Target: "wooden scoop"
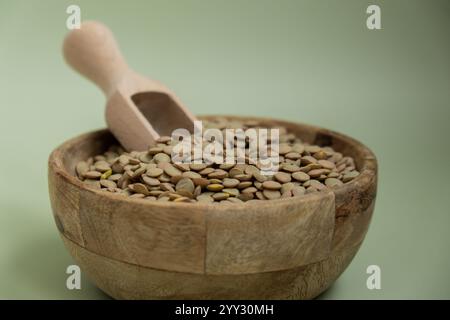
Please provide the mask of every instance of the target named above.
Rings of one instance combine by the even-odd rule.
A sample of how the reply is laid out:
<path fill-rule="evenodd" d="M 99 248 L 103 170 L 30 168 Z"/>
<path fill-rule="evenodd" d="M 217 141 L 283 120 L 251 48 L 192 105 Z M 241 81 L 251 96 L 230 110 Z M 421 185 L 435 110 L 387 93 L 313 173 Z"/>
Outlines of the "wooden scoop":
<path fill-rule="evenodd" d="M 105 93 L 107 100 L 105 117 L 108 127 L 123 146 L 129 151 L 134 150 L 141 151 L 145 150 L 161 136 L 170 136 L 174 129 L 183 128 L 193 132 L 195 118 L 168 88 L 156 81 L 143 77 L 129 68 L 122 56 L 111 32 L 107 27 L 100 23 L 91 21 L 83 23 L 80 29 L 75 29 L 70 32 L 65 39 L 63 48 L 65 60 L 77 71 L 97 84 Z"/>

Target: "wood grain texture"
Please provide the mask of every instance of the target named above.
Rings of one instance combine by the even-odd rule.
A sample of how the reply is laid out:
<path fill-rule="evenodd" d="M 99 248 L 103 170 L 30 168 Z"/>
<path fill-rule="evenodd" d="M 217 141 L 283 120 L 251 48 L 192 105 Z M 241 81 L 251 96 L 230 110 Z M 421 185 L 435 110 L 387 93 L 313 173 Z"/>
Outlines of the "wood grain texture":
<path fill-rule="evenodd" d="M 48 180 L 49 178 L 49 191 L 51 199 L 61 199 L 58 201 L 52 201 L 51 203 L 54 216 L 55 222 L 60 232 L 66 235 L 70 239 L 81 245 L 85 245 L 81 229 L 79 210 L 79 191 L 77 187 L 64 182 L 55 172 L 49 171 Z"/>
<path fill-rule="evenodd" d="M 67 246 L 80 262 L 81 267 L 89 271 L 93 280 L 104 290 L 116 298 L 196 298 L 200 297 L 233 298 L 249 297 L 258 298 L 311 298 L 326 289 L 347 266 L 363 240 L 369 226 L 375 203 L 377 179 L 377 166 L 374 154 L 358 141 L 331 131 L 311 126 L 272 119 L 246 118 L 260 121 L 264 124 L 285 126 L 308 142 L 332 146 L 353 156 L 361 174 L 351 182 L 333 191 L 265 202 L 224 206 L 207 204 L 153 202 L 125 197 L 87 188 L 74 175 L 75 164 L 80 160 L 104 151 L 115 139 L 105 130 L 86 134 L 68 141 L 54 151 L 49 158 L 49 189 L 55 220 L 61 235 L 71 243 Z"/>
<path fill-rule="evenodd" d="M 107 99 L 105 117 L 109 128 L 125 148 L 129 150 L 145 150 L 158 138 L 177 128 L 186 128 L 193 133 L 193 123 L 196 118 L 168 88 L 157 81 L 142 76 L 129 68 L 122 55 L 111 31 L 101 23 L 93 21 L 82 22 L 80 29 L 73 29 L 66 37 L 62 48 L 66 62 L 81 74 L 95 83 L 103 90 Z M 165 97 L 164 104 L 160 104 L 161 96 Z"/>
<path fill-rule="evenodd" d="M 335 218 L 334 193 L 329 191 L 294 202 L 288 201 L 275 206 L 268 202 L 263 204 L 257 203 L 234 209 L 230 208 L 229 212 L 216 211 L 208 212 L 207 221 L 206 274 L 229 274 L 252 273 L 289 269 L 326 259 L 330 253 Z"/>
<path fill-rule="evenodd" d="M 337 254 L 333 254 L 326 260 L 300 267 L 280 271 L 232 275 L 204 275 L 173 272 L 148 268 L 122 262 L 95 254 L 78 245 L 62 236 L 65 246 L 90 279 L 95 282 L 100 289 L 110 296 L 116 299 L 176 299 L 180 300 L 193 299 L 312 299 L 326 290 L 338 277 L 349 264 L 359 248 L 359 244 Z"/>
<path fill-rule="evenodd" d="M 81 227 L 85 243 L 85 247 L 92 251 L 118 260 L 149 267 L 182 272 L 204 273 L 205 247 L 205 222 L 204 213 L 167 206 L 150 208 L 146 202 L 142 200 L 138 203 L 98 201 L 98 194 L 88 191 L 82 191 L 80 198 L 80 206 L 79 211 Z"/>

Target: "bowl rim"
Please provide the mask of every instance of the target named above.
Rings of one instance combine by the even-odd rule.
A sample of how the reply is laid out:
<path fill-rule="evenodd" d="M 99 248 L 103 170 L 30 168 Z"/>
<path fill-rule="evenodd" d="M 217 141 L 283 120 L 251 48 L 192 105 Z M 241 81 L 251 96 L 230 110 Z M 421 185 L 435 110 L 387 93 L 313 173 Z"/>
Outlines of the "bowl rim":
<path fill-rule="evenodd" d="M 372 177 L 377 175 L 377 161 L 375 155 L 369 148 L 359 141 L 344 134 L 318 126 L 276 118 L 248 116 L 244 115 L 211 115 L 198 115 L 199 119 L 226 118 L 232 120 L 246 119 L 283 124 L 294 126 L 300 126 L 307 129 L 325 133 L 343 139 L 346 143 L 358 148 L 366 155 L 359 171 L 360 173 L 356 178 L 340 187 L 302 195 L 302 196 L 280 199 L 253 202 L 233 203 L 222 205 L 218 205 L 218 203 L 207 203 L 199 202 L 191 203 L 167 201 L 151 201 L 139 198 L 133 198 L 92 188 L 86 185 L 76 176 L 71 174 L 64 165 L 63 158 L 65 152 L 87 138 L 91 138 L 96 135 L 102 135 L 106 133 L 112 133 L 106 128 L 98 129 L 81 134 L 65 141 L 52 151 L 48 160 L 48 164 L 49 172 L 52 171 L 61 177 L 68 183 L 82 191 L 96 194 L 98 197 L 115 201 L 120 201 L 131 204 L 144 204 L 150 207 L 155 206 L 163 208 L 169 207 L 182 209 L 185 208 L 207 209 L 211 210 L 213 208 L 218 211 L 228 211 L 231 209 L 243 209 L 253 206 L 263 209 L 264 208 L 283 205 L 289 206 L 319 199 L 331 193 L 335 194 L 346 188 L 346 192 L 350 192 L 355 191 L 361 187 L 361 183 L 366 184 L 370 181 Z M 369 161 L 374 161 L 375 167 L 369 165 Z"/>

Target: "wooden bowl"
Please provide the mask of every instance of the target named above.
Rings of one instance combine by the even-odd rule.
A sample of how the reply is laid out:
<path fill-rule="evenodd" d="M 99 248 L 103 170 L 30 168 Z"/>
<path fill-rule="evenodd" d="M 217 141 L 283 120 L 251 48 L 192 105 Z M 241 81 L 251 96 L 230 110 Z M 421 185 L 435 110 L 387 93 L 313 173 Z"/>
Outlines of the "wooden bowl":
<path fill-rule="evenodd" d="M 107 294 L 118 299 L 307 299 L 314 298 L 328 288 L 346 268 L 358 250 L 368 229 L 375 202 L 377 178 L 377 163 L 374 154 L 366 147 L 357 141 L 339 133 L 307 125 L 269 119 L 247 118 L 260 121 L 264 124 L 285 126 L 305 141 L 323 146 L 331 146 L 336 150 L 353 157 L 361 174 L 354 180 L 337 189 L 314 193 L 299 197 L 254 203 L 225 205 L 160 202 L 129 198 L 85 187 L 75 176 L 74 169 L 77 161 L 105 151 L 115 140 L 107 130 L 91 132 L 69 140 L 53 151 L 49 159 L 49 190 L 55 222 L 66 246 L 83 271 Z M 213 119 L 212 115 L 202 119 Z M 230 119 L 243 118 L 226 116 Z"/>

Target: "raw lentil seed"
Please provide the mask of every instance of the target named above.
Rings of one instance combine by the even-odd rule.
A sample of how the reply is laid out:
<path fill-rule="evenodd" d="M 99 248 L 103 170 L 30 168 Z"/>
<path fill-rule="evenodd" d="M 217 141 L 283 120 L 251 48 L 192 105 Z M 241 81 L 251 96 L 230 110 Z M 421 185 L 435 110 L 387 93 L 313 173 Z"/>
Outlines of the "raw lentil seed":
<path fill-rule="evenodd" d="M 356 170 L 354 158 L 345 156 L 329 147 L 322 147 L 305 143 L 285 128 L 280 128 L 280 137 L 278 171 L 271 176 L 262 174 L 265 164 L 260 161 L 250 164 L 250 153 L 246 149 L 245 156 L 245 163 L 231 164 L 224 163 L 220 164 L 195 163 L 189 164 L 172 162 L 171 155 L 175 142 L 168 136 L 161 137 L 147 151 L 141 152 L 134 151 L 126 153 L 122 148 L 113 146 L 103 154 L 90 157 L 76 164 L 75 170 L 76 174 L 86 186 L 134 198 L 140 198 L 152 201 L 197 202 L 211 202 L 226 204 L 261 201 L 281 198 L 286 199 L 331 188 L 337 188 L 357 177 L 360 173 Z M 206 122 L 206 128 L 258 128 L 258 121 L 229 121 L 223 118 Z M 236 160 L 237 153 L 235 148 L 234 152 Z"/>
<path fill-rule="evenodd" d="M 278 182 L 274 181 L 266 181 L 262 183 L 262 186 L 264 189 L 277 190 L 281 189 L 282 185 Z"/>

